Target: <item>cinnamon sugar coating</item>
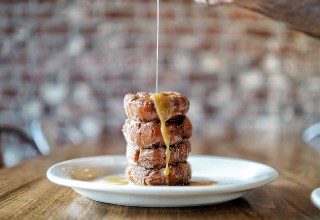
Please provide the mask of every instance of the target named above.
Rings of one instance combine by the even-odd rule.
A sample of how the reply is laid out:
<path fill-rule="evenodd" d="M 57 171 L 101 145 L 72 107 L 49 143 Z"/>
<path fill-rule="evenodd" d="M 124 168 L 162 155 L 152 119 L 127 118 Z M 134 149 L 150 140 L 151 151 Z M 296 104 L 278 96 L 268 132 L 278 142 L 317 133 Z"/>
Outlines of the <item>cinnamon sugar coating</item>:
<path fill-rule="evenodd" d="M 128 161 L 132 164 L 134 164 L 148 168 L 152 168 L 157 169 L 162 168 L 166 166 L 166 146 L 155 146 L 151 148 L 140 148 L 139 146 L 127 144 L 127 148 L 126 153 Z M 187 158 L 191 151 L 190 141 L 185 140 L 177 144 L 170 146 L 171 155 L 170 156 L 169 165 L 174 165 L 178 163 L 185 162 Z"/>
<path fill-rule="evenodd" d="M 166 177 L 164 174 L 164 168 L 158 169 L 148 169 L 144 167 L 132 164 L 127 167 L 126 172 L 127 177 L 130 182 L 132 182 L 137 185 L 166 185 Z M 185 162 L 183 163 L 179 163 L 173 166 L 169 166 L 170 172 L 168 177 L 169 179 L 169 185 L 184 185 L 188 183 L 191 178 L 191 168 L 189 164 Z"/>
<path fill-rule="evenodd" d="M 123 133 L 126 141 L 132 145 L 137 145 L 141 148 L 149 148 L 154 145 L 158 145 L 160 146 L 164 145 L 164 141 L 161 132 L 161 125 L 158 121 L 143 122 L 130 119 L 127 119 L 123 127 Z M 166 124 L 169 135 L 170 145 L 173 145 L 180 142 L 185 139 L 189 139 L 192 134 L 192 125 L 190 121 L 187 117 L 183 116 L 178 119 L 168 121 Z"/>
<path fill-rule="evenodd" d="M 159 120 L 159 117 L 156 111 L 155 107 L 154 102 L 150 96 L 150 93 L 140 92 L 135 94 L 131 93 L 125 95 L 124 100 L 124 105 L 125 111 L 128 117 L 135 120 L 146 121 Z M 184 96 L 176 92 L 161 92 L 165 95 L 170 96 L 170 100 L 172 104 L 173 109 L 173 113 L 172 118 L 173 119 L 186 114 L 189 108 L 189 100 Z"/>
<path fill-rule="evenodd" d="M 189 182 L 191 178 L 191 166 L 186 162 L 191 150 L 190 142 L 189 140 L 192 134 L 192 125 L 190 121 L 185 115 L 189 108 L 189 100 L 184 96 L 175 92 L 160 92 L 166 98 L 160 102 L 165 101 L 166 107 L 168 103 L 170 107 L 169 119 L 166 122 L 166 127 L 168 132 L 170 148 L 170 154 L 167 154 L 169 149 L 165 146 L 161 131 L 161 125 L 159 117 L 156 110 L 154 101 L 151 97 L 152 93 L 141 92 L 134 94 L 130 93 L 124 96 L 124 106 L 128 119 L 126 120 L 122 130 L 127 143 L 127 149 L 126 153 L 129 165 L 126 169 L 126 176 L 129 181 L 137 185 L 183 185 Z M 166 160 L 168 155 L 171 155 L 168 164 L 169 171 L 164 172 L 166 168 Z"/>

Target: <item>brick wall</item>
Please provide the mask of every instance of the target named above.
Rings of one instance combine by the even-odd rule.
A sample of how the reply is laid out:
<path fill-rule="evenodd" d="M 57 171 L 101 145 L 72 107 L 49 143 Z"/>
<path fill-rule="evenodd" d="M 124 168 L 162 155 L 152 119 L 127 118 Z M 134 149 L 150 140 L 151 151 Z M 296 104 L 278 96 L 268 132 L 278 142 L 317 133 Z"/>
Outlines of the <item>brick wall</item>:
<path fill-rule="evenodd" d="M 71 125 L 73 129 L 67 129 L 71 136 L 79 133 L 85 137 L 90 137 L 102 132 L 119 134 L 125 117 L 121 99 L 128 92 L 147 91 L 154 92 L 155 85 L 156 1 L 146 0 L 89 0 L 68 1 L 64 0 L 1 0 L 0 5 L 0 122 L 28 126 L 32 119 L 52 119 Z M 288 29 L 284 25 L 254 13 L 234 7 L 226 6 L 211 8 L 196 4 L 191 0 L 163 1 L 161 2 L 160 55 L 160 90 L 176 90 L 188 96 L 192 105 L 189 114 L 194 126 L 195 133 L 207 133 L 214 136 L 246 132 L 258 129 L 279 132 L 285 127 L 301 129 L 318 120 L 320 105 L 320 42 L 302 34 Z"/>

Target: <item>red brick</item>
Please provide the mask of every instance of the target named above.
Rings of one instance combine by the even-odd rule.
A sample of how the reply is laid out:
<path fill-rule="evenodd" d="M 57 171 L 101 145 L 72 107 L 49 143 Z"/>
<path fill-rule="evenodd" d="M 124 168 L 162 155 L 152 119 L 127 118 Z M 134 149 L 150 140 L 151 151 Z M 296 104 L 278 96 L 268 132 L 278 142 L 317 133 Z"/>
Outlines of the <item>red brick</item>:
<path fill-rule="evenodd" d="M 256 13 L 246 10 L 231 10 L 229 14 L 229 18 L 232 20 L 238 21 L 241 20 L 248 21 L 248 20 L 252 21 L 261 20 L 262 18 L 262 16 L 260 14 Z"/>
<path fill-rule="evenodd" d="M 37 0 L 38 3 L 50 3 L 59 2 L 59 0 Z"/>
<path fill-rule="evenodd" d="M 52 34 L 57 33 L 61 34 L 69 32 L 68 31 L 68 27 L 67 23 L 62 23 L 54 25 L 53 25 L 48 22 L 41 22 L 37 28 L 36 31 L 40 33 Z"/>
<path fill-rule="evenodd" d="M 70 80 L 72 82 L 84 82 L 88 80 L 87 74 L 81 73 L 73 73 L 72 75 L 71 73 Z"/>
<path fill-rule="evenodd" d="M 275 36 L 275 33 L 270 30 L 258 28 L 250 27 L 252 28 L 247 28 L 245 32 L 247 35 L 255 37 L 268 38 Z"/>
<path fill-rule="evenodd" d="M 113 11 L 109 11 L 105 12 L 105 15 L 106 19 L 114 19 L 116 18 L 121 19 L 129 19 L 134 17 L 136 15 L 132 12 L 134 11 L 127 10 Z"/>
<path fill-rule="evenodd" d="M 188 26 L 180 24 L 169 24 L 164 27 L 164 33 L 166 34 L 179 35 L 190 34 L 194 33 L 193 27 L 192 26 Z"/>
<path fill-rule="evenodd" d="M 259 42 L 239 41 L 234 41 L 229 43 L 228 43 L 227 47 L 232 51 L 237 52 L 255 51 L 260 52 L 265 52 L 266 50 L 266 48 L 264 42 Z"/>
<path fill-rule="evenodd" d="M 168 20 L 174 19 L 176 18 L 176 14 L 174 10 L 160 10 L 159 15 L 159 19 L 160 17 L 161 21 L 164 19 L 170 19 Z M 157 11 L 155 10 L 151 10 L 146 13 L 146 19 L 156 19 L 157 15 Z"/>
<path fill-rule="evenodd" d="M 279 53 L 284 55 L 287 54 L 287 55 L 294 54 L 300 54 L 302 53 L 301 49 L 300 49 L 294 45 L 290 44 L 282 44 L 284 45 L 279 45 L 277 49 L 277 53 L 278 51 Z"/>
<path fill-rule="evenodd" d="M 220 27 L 216 25 L 209 25 L 211 26 L 206 26 L 205 29 L 204 33 L 205 32 L 207 34 L 211 34 L 209 35 L 213 34 L 216 35 L 225 33 L 224 32 L 224 30 Z"/>
<path fill-rule="evenodd" d="M 9 72 L 2 72 L 0 75 L 0 81 L 9 81 L 12 77 L 11 73 Z"/>
<path fill-rule="evenodd" d="M 21 57 L 12 58 L 10 59 L 9 64 L 15 66 L 26 66 L 27 63 L 26 56 L 19 56 Z"/>
<path fill-rule="evenodd" d="M 36 19 L 49 19 L 54 17 L 53 11 L 39 11 L 33 12 L 29 11 L 25 11 L 22 16 L 26 18 L 27 19 L 31 19 L 29 18 Z"/>
<path fill-rule="evenodd" d="M 188 0 L 189 1 L 183 0 L 175 0 L 174 2 L 177 3 L 179 3 L 181 5 L 187 5 L 187 6 L 195 3 L 191 0 L 192 1 Z M 172 2 L 171 0 L 163 0 L 163 2 Z"/>
<path fill-rule="evenodd" d="M 1 3 L 0 4 L 14 4 L 25 3 L 25 0 L 1 0 Z"/>
<path fill-rule="evenodd" d="M 6 103 L 0 102 L 0 112 L 9 111 L 10 111 L 9 103 Z"/>
<path fill-rule="evenodd" d="M 177 46 L 174 41 L 175 40 L 170 40 L 170 39 L 168 40 L 164 40 L 166 41 L 159 42 L 159 46 L 160 50 L 171 49 L 177 48 L 175 47 Z M 145 45 L 149 52 L 155 53 L 156 49 L 156 41 L 152 42 L 145 43 L 147 44 Z"/>
<path fill-rule="evenodd" d="M 252 94 L 251 94 L 254 99 L 258 101 L 267 101 L 268 95 L 268 91 L 265 89 L 262 89 L 252 92 Z"/>
<path fill-rule="evenodd" d="M 15 33 L 16 30 L 15 27 L 11 26 L 6 26 L 8 27 L 0 27 L 0 31 L 1 35 L 5 34 L 10 35 L 14 33 Z"/>
<path fill-rule="evenodd" d="M 200 42 L 199 47 L 199 51 L 213 51 L 219 49 L 220 47 L 219 43 L 216 41 L 211 40 L 211 38 L 207 40 L 205 40 Z"/>
<path fill-rule="evenodd" d="M 2 89 L 2 95 L 8 97 L 8 98 L 12 98 L 16 97 L 19 93 L 19 88 L 15 88 L 11 87 L 13 88 L 6 88 Z"/>
<path fill-rule="evenodd" d="M 88 25 L 84 27 L 81 27 L 80 31 L 81 35 L 84 35 L 89 36 L 90 34 L 95 33 L 96 33 L 97 29 L 97 26 L 92 26 Z M 89 35 L 87 35 L 88 33 Z"/>
<path fill-rule="evenodd" d="M 186 13 L 186 17 L 190 17 L 193 18 L 195 17 L 203 19 L 204 18 L 211 19 L 209 20 L 215 19 L 220 17 L 219 10 L 215 10 L 217 9 L 214 7 L 203 7 L 203 8 L 196 10 L 188 10 L 184 13 Z M 183 6 L 181 7 L 185 7 L 187 6 Z M 191 7 L 190 5 L 189 7 Z"/>
<path fill-rule="evenodd" d="M 21 75 L 21 80 L 24 82 L 30 82 L 34 84 L 38 84 L 37 85 L 47 81 L 50 79 L 49 75 L 47 74 L 42 73 L 42 72 L 38 74 L 34 73 L 27 72 L 23 72 Z"/>
<path fill-rule="evenodd" d="M 191 82 L 198 81 L 205 81 L 203 82 L 209 81 L 213 83 L 218 81 L 219 79 L 218 80 L 218 75 L 216 74 L 202 74 L 198 72 L 194 72 L 189 75 L 189 79 Z"/>
<path fill-rule="evenodd" d="M 301 37 L 302 33 L 295 31 L 296 30 L 287 29 L 285 32 L 287 39 L 293 40 L 297 38 Z"/>

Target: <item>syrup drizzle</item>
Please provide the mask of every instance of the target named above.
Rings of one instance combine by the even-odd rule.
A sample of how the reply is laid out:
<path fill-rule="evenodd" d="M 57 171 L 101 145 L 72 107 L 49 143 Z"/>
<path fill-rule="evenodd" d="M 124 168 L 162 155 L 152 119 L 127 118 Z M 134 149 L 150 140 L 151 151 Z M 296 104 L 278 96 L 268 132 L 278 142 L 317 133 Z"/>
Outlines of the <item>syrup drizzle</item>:
<path fill-rule="evenodd" d="M 151 95 L 151 97 L 154 102 L 158 116 L 159 116 L 161 125 L 161 131 L 163 139 L 167 149 L 166 150 L 166 166 L 164 172 L 165 178 L 166 176 L 166 182 L 168 186 L 169 184 L 169 175 L 170 171 L 169 166 L 170 157 L 171 153 L 170 148 L 170 136 L 168 130 L 166 126 L 166 122 L 172 117 L 173 113 L 173 109 L 171 100 L 169 95 L 165 95 L 162 93 L 155 93 Z"/>
<path fill-rule="evenodd" d="M 106 182 L 116 185 L 127 185 L 129 184 L 128 180 L 124 177 L 120 176 L 111 176 L 113 177 L 108 177 L 104 179 Z"/>
<path fill-rule="evenodd" d="M 218 184 L 218 182 L 214 181 L 191 181 L 184 186 L 209 186 Z"/>
<path fill-rule="evenodd" d="M 159 17 L 159 9 L 160 7 L 159 0 L 157 0 L 157 24 L 156 41 L 156 93 L 158 93 L 158 71 L 159 55 L 159 24 L 160 26 Z"/>

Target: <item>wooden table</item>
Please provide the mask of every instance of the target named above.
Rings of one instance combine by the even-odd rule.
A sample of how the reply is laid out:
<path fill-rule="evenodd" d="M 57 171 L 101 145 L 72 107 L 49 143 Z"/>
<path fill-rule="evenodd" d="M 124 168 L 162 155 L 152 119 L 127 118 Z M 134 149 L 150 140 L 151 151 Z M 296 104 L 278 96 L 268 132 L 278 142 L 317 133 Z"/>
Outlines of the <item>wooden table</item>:
<path fill-rule="evenodd" d="M 303 143 L 299 136 L 295 135 L 289 137 L 269 137 L 257 136 L 257 138 L 247 137 L 236 137 L 224 139 L 205 137 L 194 137 L 192 140 L 193 154 L 204 154 L 242 158 L 257 161 L 274 167 L 279 173 L 278 179 L 272 183 L 251 191 L 242 198 L 220 204 L 195 207 L 173 208 L 150 208 L 128 207 L 95 202 L 77 194 L 72 189 L 53 184 L 46 177 L 46 170 L 52 165 L 58 162 L 73 158 L 107 154 L 125 154 L 125 143 L 123 138 L 107 138 L 94 143 L 87 143 L 77 147 L 58 147 L 49 157 L 38 157 L 25 162 L 15 167 L 0 170 L 0 219 L 79 219 L 162 219 L 212 219 L 216 218 L 223 219 L 320 219 L 320 211 L 310 202 L 310 194 L 313 189 L 320 186 L 320 153 Z"/>

